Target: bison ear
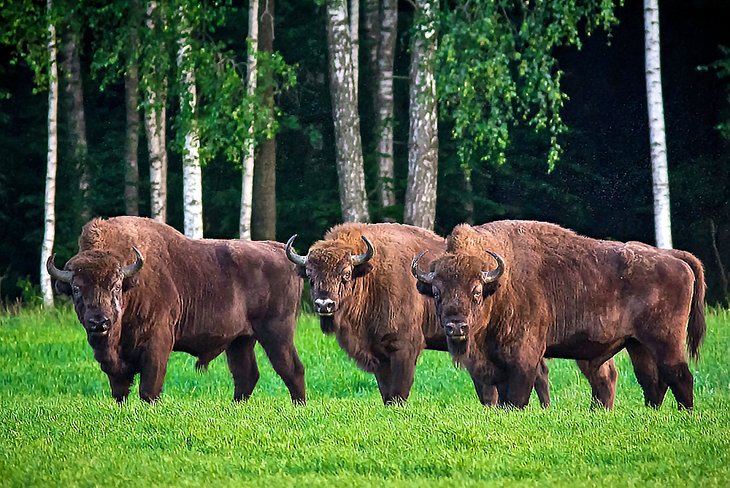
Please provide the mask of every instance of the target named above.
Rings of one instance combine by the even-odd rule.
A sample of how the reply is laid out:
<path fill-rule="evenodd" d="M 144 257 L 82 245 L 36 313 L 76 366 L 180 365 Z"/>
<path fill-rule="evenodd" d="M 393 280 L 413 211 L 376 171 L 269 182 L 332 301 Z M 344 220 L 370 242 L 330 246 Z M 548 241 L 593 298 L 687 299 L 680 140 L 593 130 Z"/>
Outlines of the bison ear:
<path fill-rule="evenodd" d="M 483 297 L 486 298 L 494 294 L 500 286 L 498 282 L 494 282 L 490 283 L 483 286 Z"/>
<path fill-rule="evenodd" d="M 295 268 L 296 268 L 296 272 L 298 276 L 304 279 L 307 279 L 306 268 L 305 266 L 296 265 Z"/>
<path fill-rule="evenodd" d="M 126 292 L 127 291 L 137 286 L 138 284 L 138 279 L 137 275 L 133 275 L 129 277 L 124 279 L 122 285 L 122 290 Z"/>
<path fill-rule="evenodd" d="M 58 294 L 61 295 L 71 296 L 72 292 L 70 284 L 58 280 L 54 280 L 55 282 L 55 289 Z"/>
<path fill-rule="evenodd" d="M 433 297 L 433 292 L 432 285 L 429 284 L 419 280 L 417 280 L 416 285 L 416 287 L 419 293 L 426 296 Z"/>
<path fill-rule="evenodd" d="M 373 268 L 372 264 L 368 263 L 370 262 L 365 262 L 365 263 L 358 265 L 353 268 L 353 278 L 356 278 L 364 276 L 370 272 Z"/>

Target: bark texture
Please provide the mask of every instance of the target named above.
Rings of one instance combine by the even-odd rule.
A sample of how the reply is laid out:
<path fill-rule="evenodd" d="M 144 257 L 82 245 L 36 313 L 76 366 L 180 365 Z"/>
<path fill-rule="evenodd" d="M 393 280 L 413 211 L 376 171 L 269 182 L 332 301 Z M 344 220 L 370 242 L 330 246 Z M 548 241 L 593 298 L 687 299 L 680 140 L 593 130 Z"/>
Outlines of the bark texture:
<path fill-rule="evenodd" d="M 177 62 L 180 70 L 181 82 L 183 89 L 180 99 L 181 111 L 186 122 L 186 128 L 184 145 L 182 157 L 183 173 L 183 192 L 184 232 L 187 237 L 198 239 L 203 237 L 202 178 L 200 158 L 200 140 L 196 117 L 197 95 L 194 66 L 190 56 L 191 47 L 190 42 L 190 29 L 185 18 L 185 13 L 181 10 L 181 20 L 184 24 L 178 44 Z"/>
<path fill-rule="evenodd" d="M 136 12 L 137 2 L 132 2 L 131 6 L 135 11 L 130 16 L 130 22 L 128 28 L 129 41 L 127 67 L 124 74 L 125 90 L 126 129 L 125 140 L 124 194 L 125 206 L 125 214 L 135 216 L 139 216 L 139 179 L 138 156 L 140 122 L 139 105 L 139 69 L 136 57 L 136 52 L 139 47 L 139 33 L 136 21 L 137 17 Z"/>
<path fill-rule="evenodd" d="M 369 218 L 365 188 L 360 124 L 352 63 L 352 54 L 346 0 L 328 0 L 326 7 L 330 88 L 335 132 L 336 154 L 340 199 L 343 221 L 348 222 L 368 222 Z"/>
<path fill-rule="evenodd" d="M 378 49 L 380 35 L 379 31 L 380 27 L 380 9 L 379 0 L 364 0 L 364 24 L 365 46 L 367 54 L 368 67 L 374 75 L 377 71 Z"/>
<path fill-rule="evenodd" d="M 359 90 L 359 16 L 360 18 L 359 0 L 350 0 L 350 9 L 349 13 L 350 31 L 351 53 L 352 66 L 354 82 L 355 98 L 357 101 Z"/>
<path fill-rule="evenodd" d="M 253 191 L 255 143 L 254 123 L 252 119 L 251 125 L 247 128 L 248 134 L 244 153 L 242 183 L 242 190 L 239 229 L 240 239 L 251 240 L 251 226 Z M 247 93 L 251 98 L 255 93 L 257 82 L 257 67 L 256 56 L 258 49 L 258 0 L 249 0 L 248 46 L 247 75 Z"/>
<path fill-rule="evenodd" d="M 257 240 L 276 240 L 276 140 L 275 136 L 263 141 L 260 146 L 256 163 L 254 169 L 252 223 L 252 239 Z M 259 18 L 259 49 L 263 52 L 273 52 L 274 30 L 275 0 L 263 0 L 263 11 Z M 264 96 L 264 104 L 273 112 L 274 107 L 273 84 L 271 73 L 267 71 L 262 82 L 267 87 Z"/>
<path fill-rule="evenodd" d="M 380 31 L 377 60 L 378 64 L 377 68 L 376 123 L 376 133 L 378 165 L 378 181 L 381 203 L 384 208 L 396 204 L 393 188 L 394 172 L 393 147 L 393 81 L 394 55 L 397 33 L 397 0 L 383 0 L 383 6 L 379 31 Z"/>
<path fill-rule="evenodd" d="M 145 91 L 147 106 L 145 113 L 145 125 L 148 147 L 150 170 L 150 196 L 151 218 L 161 222 L 166 222 L 167 196 L 167 169 L 166 132 L 166 103 L 167 99 L 166 84 L 163 80 L 155 89 L 148 87 Z M 148 2 L 146 24 L 148 29 L 154 30 L 156 19 L 157 1 Z"/>
<path fill-rule="evenodd" d="M 49 74 L 48 115 L 47 119 L 48 127 L 48 139 L 47 162 L 44 203 L 44 234 L 42 243 L 40 269 L 40 278 L 41 292 L 44 304 L 51 307 L 54 302 L 51 279 L 46 268 L 46 262 L 52 254 L 55 236 L 55 198 L 58 138 L 57 134 L 58 98 L 59 92 L 57 58 L 56 31 L 53 23 L 49 23 L 48 30 L 48 41 L 47 48 L 49 59 Z M 52 0 L 47 0 L 47 10 L 50 14 L 52 8 Z"/>
<path fill-rule="evenodd" d="M 438 148 L 436 89 L 434 71 L 437 37 L 436 28 L 436 13 L 438 5 L 434 0 L 417 0 L 415 27 L 411 48 L 409 107 L 410 116 L 409 129 L 408 179 L 406 192 L 404 218 L 405 223 L 430 229 L 434 228 L 437 190 Z"/>
<path fill-rule="evenodd" d="M 665 134 L 665 127 L 661 78 L 659 19 L 658 0 L 644 0 L 645 55 L 646 69 L 646 80 L 648 107 L 653 188 L 655 231 L 657 247 L 672 249 L 669 184 Z"/>
<path fill-rule="evenodd" d="M 78 179 L 78 186 L 80 203 L 79 216 L 82 223 L 86 223 L 91 218 L 91 211 L 89 201 L 90 173 L 88 165 L 88 145 L 85 118 L 83 87 L 79 47 L 79 33 L 72 18 L 69 23 L 62 29 L 63 35 L 63 53 L 61 65 L 68 108 L 67 111 L 70 125 L 72 153 Z"/>

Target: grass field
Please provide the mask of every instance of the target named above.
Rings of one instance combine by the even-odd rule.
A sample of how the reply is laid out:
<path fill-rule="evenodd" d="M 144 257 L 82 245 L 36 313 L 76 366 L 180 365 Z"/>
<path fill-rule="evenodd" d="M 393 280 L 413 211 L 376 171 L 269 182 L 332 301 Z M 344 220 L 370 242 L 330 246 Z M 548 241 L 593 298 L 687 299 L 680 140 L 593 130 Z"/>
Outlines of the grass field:
<path fill-rule="evenodd" d="M 196 373 L 192 356 L 173 354 L 161 402 L 153 406 L 142 404 L 135 394 L 121 408 L 110 398 L 106 378 L 95 362 L 80 325 L 70 310 L 34 311 L 0 317 L 0 486 L 128 485 L 359 486 L 379 485 L 438 486 L 568 485 L 585 486 L 728 486 L 730 479 L 730 312 L 712 312 L 708 318 L 708 333 L 699 366 L 692 366 L 696 381 L 696 409 L 693 413 L 677 412 L 670 393 L 661 411 L 647 410 L 625 354 L 618 355 L 620 376 L 615 411 L 589 411 L 590 389 L 571 361 L 551 360 L 552 407 L 541 411 L 534 397 L 528 410 L 516 412 L 480 407 L 466 371 L 454 369 L 446 353 L 426 352 L 419 362 L 414 390 L 408 406 L 385 408 L 381 403 L 374 378 L 358 370 L 331 338 L 321 334 L 316 319 L 305 314 L 300 321 L 296 343 L 306 370 L 308 402 L 304 407 L 291 406 L 286 389 L 259 349 L 260 381 L 249 403 L 232 405 L 232 384 L 223 357 L 215 360 L 206 374 Z"/>

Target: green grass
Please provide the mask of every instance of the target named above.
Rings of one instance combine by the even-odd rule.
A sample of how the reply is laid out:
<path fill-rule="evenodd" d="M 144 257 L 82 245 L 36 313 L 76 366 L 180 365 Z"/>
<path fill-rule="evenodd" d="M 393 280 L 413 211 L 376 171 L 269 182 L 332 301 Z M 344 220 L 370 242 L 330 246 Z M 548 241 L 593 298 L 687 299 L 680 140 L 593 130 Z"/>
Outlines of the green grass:
<path fill-rule="evenodd" d="M 194 357 L 174 353 L 168 372 L 162 400 L 154 407 L 141 403 L 134 392 L 127 403 L 119 408 L 109 396 L 106 378 L 99 368 L 72 311 L 62 309 L 53 311 L 28 311 L 0 318 L 0 486 L 56 485 L 149 485 L 362 486 L 387 484 L 416 486 L 551 485 L 603 486 L 610 485 L 728 486 L 730 472 L 730 312 L 712 312 L 708 318 L 708 334 L 699 366 L 692 366 L 696 380 L 696 410 L 692 413 L 677 412 L 670 393 L 661 411 L 647 410 L 625 354 L 617 357 L 620 374 L 616 410 L 609 412 L 588 410 L 590 389 L 571 361 L 551 360 L 552 407 L 541 411 L 534 397 L 529 408 L 518 413 L 480 407 L 466 371 L 454 369 L 446 353 L 426 352 L 420 360 L 414 389 L 407 407 L 383 408 L 373 377 L 358 370 L 331 338 L 323 336 L 314 317 L 302 316 L 296 341 L 307 372 L 308 405 L 292 407 L 285 388 L 259 349 L 261 379 L 249 403 L 234 405 L 231 401 L 233 387 L 223 358 L 215 359 L 206 375 L 194 372 Z"/>

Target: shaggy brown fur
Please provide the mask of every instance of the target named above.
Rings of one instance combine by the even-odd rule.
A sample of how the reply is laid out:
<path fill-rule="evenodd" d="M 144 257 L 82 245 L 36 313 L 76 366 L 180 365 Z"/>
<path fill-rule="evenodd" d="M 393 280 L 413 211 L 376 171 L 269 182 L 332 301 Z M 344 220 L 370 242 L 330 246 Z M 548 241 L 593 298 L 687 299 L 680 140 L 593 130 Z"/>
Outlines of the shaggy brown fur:
<path fill-rule="evenodd" d="M 691 357 L 697 358 L 705 330 L 703 303 L 705 285 L 701 264 L 688 252 L 659 250 L 644 244 L 604 241 L 587 238 L 553 224 L 528 221 L 499 221 L 476 227 L 458 225 L 447 239 L 447 253 L 432 263 L 433 278 L 430 286 L 419 281 L 419 292 L 436 296 L 437 312 L 442 323 L 468 323 L 469 332 L 464 343 L 448 344 L 455 359 L 466 366 L 475 380 L 497 385 L 502 403 L 519 407 L 525 406 L 542 356 L 588 360 L 593 369 L 624 348 L 628 348 L 648 405 L 661 405 L 668 384 L 681 408 L 693 408 L 693 380 L 683 351 L 687 341 Z M 493 251 L 501 256 L 507 266 L 504 273 L 495 283 L 483 284 L 480 273 L 495 268 L 494 260 L 484 250 Z"/>
<path fill-rule="evenodd" d="M 273 242 L 252 242 L 233 240 L 190 240 L 168 225 L 137 217 L 116 217 L 108 220 L 94 219 L 84 226 L 79 241 L 79 252 L 66 263 L 65 269 L 73 271 L 73 278 L 70 284 L 57 281 L 57 290 L 72 296 L 79 320 L 87 330 L 88 340 L 102 369 L 108 376 L 114 398 L 121 402 L 127 397 L 135 374 L 140 373 L 140 397 L 147 402 L 156 400 L 161 392 L 169 356 L 172 351 L 183 351 L 198 357 L 198 367 L 205 368 L 210 361 L 225 350 L 235 386 L 234 399 L 241 400 L 250 397 L 259 377 L 254 351 L 256 340 L 261 343 L 274 368 L 286 384 L 294 402 L 305 402 L 304 370 L 293 343 L 295 323 L 302 283 L 285 256 L 283 244 Z M 134 261 L 133 246 L 140 250 L 145 264 L 137 274 L 125 279 L 119 270 Z M 93 325 L 103 319 L 108 320 L 109 329 L 103 333 L 95 332 Z"/>

